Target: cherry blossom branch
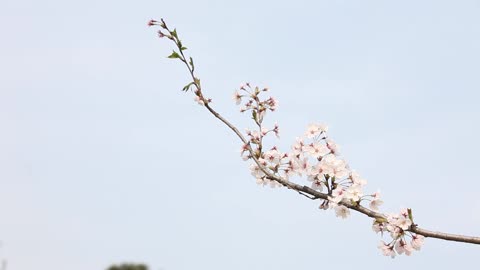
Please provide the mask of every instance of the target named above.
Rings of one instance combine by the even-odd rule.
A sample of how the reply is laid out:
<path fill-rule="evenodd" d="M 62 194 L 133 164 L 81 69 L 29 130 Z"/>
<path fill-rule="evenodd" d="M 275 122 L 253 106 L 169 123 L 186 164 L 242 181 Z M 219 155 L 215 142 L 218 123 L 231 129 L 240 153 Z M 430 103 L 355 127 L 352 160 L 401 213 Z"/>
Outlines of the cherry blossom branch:
<path fill-rule="evenodd" d="M 245 161 L 251 159 L 254 163 L 251 167 L 252 174 L 257 179 L 257 183 L 264 185 L 269 184 L 273 187 L 282 186 L 295 191 L 301 195 L 313 200 L 322 200 L 320 208 L 326 210 L 333 207 L 338 217 L 346 218 L 349 214 L 349 209 L 365 215 L 373 219 L 373 230 L 378 233 L 388 232 L 392 239 L 389 243 L 381 241 L 379 247 L 386 256 L 394 257 L 396 253 L 410 255 L 413 250 L 419 250 L 425 237 L 475 244 L 480 244 L 480 237 L 458 235 L 432 231 L 421 228 L 414 223 L 411 209 L 404 209 L 398 214 L 386 214 L 376 211 L 382 203 L 378 192 L 371 195 L 363 195 L 362 187 L 367 183 L 355 172 L 350 170 L 348 164 L 343 160 L 338 158 L 338 146 L 326 136 L 328 128 L 324 125 L 310 124 L 305 134 L 305 138 L 314 140 L 307 145 L 301 137 L 293 147 L 291 153 L 280 153 L 275 145 L 270 151 L 263 151 L 263 138 L 271 132 L 278 136 L 278 125 L 269 130 L 263 127 L 263 120 L 267 111 L 274 111 L 277 105 L 276 100 L 271 97 L 265 100 L 260 100 L 260 94 L 269 88 L 254 88 L 249 84 L 242 85 L 239 91 L 235 92 L 234 97 L 237 104 L 241 104 L 243 97 L 248 99 L 241 112 L 251 111 L 253 120 L 259 131 L 247 131 L 247 137 L 225 118 L 212 108 L 210 99 L 204 97 L 200 81 L 195 75 L 195 67 L 191 56 L 188 61 L 184 53 L 187 48 L 183 46 L 175 29 L 170 30 L 163 19 L 159 21 L 151 20 L 148 26 L 160 26 L 158 33 L 159 37 L 171 39 L 176 45 L 178 52 L 174 50 L 167 58 L 178 59 L 186 65 L 192 80 L 182 90 L 186 92 L 192 90 L 195 95 L 195 101 L 206 108 L 211 114 L 233 131 L 242 142 L 242 155 Z M 307 175 L 312 187 L 301 185 L 289 180 L 292 175 Z M 370 209 L 361 205 L 361 201 L 370 201 Z M 406 242 L 406 237 L 412 238 L 410 243 Z M 321 193 L 323 188 L 327 188 L 327 193 Z M 312 158 L 316 164 L 311 165 Z"/>
<path fill-rule="evenodd" d="M 451 241 L 475 244 L 480 244 L 480 237 L 469 236 L 454 234 L 433 231 L 425 229 L 419 227 L 415 224 L 412 224 L 408 230 L 409 231 L 422 235 L 426 237 L 441 239 Z M 360 205 L 353 205 L 347 202 L 343 201 L 340 203 L 348 208 L 354 210 L 367 216 L 376 219 L 385 219 L 388 217 L 386 215 L 375 211 L 373 211 Z M 317 191 L 312 189 L 307 186 L 296 185 L 293 189 L 298 190 L 310 195 L 315 199 L 319 198 L 324 199 L 328 199 L 326 194 Z"/>
<path fill-rule="evenodd" d="M 428 237 L 452 241 L 467 243 L 476 244 L 480 244 L 480 237 L 467 236 L 463 235 L 453 234 L 440 232 L 432 231 L 418 227 L 419 226 L 412 226 L 410 229 L 412 232 Z"/>

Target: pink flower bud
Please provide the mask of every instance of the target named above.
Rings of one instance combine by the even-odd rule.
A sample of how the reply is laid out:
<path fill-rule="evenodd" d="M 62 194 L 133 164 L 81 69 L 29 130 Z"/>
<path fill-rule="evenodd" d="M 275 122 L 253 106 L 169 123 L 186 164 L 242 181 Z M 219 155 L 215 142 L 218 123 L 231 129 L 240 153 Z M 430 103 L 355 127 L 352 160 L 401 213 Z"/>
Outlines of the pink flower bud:
<path fill-rule="evenodd" d="M 158 22 L 157 21 L 152 19 L 152 21 L 151 19 L 148 23 L 148 26 L 153 26 L 157 24 Z"/>

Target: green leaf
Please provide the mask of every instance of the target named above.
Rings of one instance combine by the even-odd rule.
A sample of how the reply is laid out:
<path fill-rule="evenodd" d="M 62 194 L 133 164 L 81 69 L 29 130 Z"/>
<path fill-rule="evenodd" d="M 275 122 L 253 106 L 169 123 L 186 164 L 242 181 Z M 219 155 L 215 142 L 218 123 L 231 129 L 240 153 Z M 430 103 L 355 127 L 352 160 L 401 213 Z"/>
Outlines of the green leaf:
<path fill-rule="evenodd" d="M 252 113 L 252 119 L 255 121 L 257 121 L 257 114 L 255 110 L 253 110 Z"/>
<path fill-rule="evenodd" d="M 194 66 L 193 59 L 191 56 L 190 59 L 189 63 L 192 69 L 193 72 L 195 68 Z"/>
<path fill-rule="evenodd" d="M 190 83 L 184 86 L 182 90 L 183 91 L 187 92 L 194 83 L 195 82 L 190 82 Z"/>
<path fill-rule="evenodd" d="M 387 219 L 379 217 L 377 217 L 376 219 L 375 217 L 375 222 L 380 224 L 388 221 L 387 220 Z"/>
<path fill-rule="evenodd" d="M 200 79 L 195 77 L 194 80 L 194 82 L 197 86 L 198 87 L 200 88 Z"/>
<path fill-rule="evenodd" d="M 172 31 L 170 31 L 170 34 L 176 38 L 178 39 L 178 34 L 177 36 L 176 28 Z"/>
<path fill-rule="evenodd" d="M 179 58 L 180 59 L 181 58 L 179 54 L 177 52 L 173 51 L 171 55 L 168 56 L 168 58 L 175 59 L 175 58 Z"/>
<path fill-rule="evenodd" d="M 181 47 L 181 50 L 187 50 L 187 47 Z"/>
<path fill-rule="evenodd" d="M 410 219 L 413 224 L 413 218 L 412 209 L 410 208 L 407 209 L 409 219 Z"/>

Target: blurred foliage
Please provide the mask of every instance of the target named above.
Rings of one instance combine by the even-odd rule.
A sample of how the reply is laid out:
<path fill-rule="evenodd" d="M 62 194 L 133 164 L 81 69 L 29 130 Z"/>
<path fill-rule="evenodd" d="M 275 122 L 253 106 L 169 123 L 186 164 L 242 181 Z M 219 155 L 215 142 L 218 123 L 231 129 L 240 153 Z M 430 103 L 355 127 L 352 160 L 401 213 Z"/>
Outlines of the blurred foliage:
<path fill-rule="evenodd" d="M 144 264 L 137 264 L 129 263 L 126 263 L 118 265 L 113 265 L 106 269 L 109 270 L 148 270 L 148 266 L 147 266 Z"/>

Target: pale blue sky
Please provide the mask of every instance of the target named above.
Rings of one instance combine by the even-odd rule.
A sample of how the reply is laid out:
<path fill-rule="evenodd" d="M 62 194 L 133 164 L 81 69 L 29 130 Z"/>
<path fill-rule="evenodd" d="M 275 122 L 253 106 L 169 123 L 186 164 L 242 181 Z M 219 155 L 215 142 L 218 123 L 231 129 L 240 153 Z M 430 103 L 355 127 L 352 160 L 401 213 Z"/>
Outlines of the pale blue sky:
<path fill-rule="evenodd" d="M 480 185 L 478 171 L 480 100 L 480 1 L 139 1 L 35 1 L 3 0 L 0 4 L 0 241 L 0 257 L 8 260 L 10 270 L 48 269 L 55 270 L 105 269 L 109 264 L 125 261 L 144 262 L 156 270 L 230 269 L 277 270 L 332 268 L 413 269 L 428 267 L 439 269 L 478 265 L 479 246 L 428 239 L 423 250 L 410 257 L 384 258 L 376 247 L 380 238 L 370 228 L 372 221 L 354 213 L 347 221 L 335 218 L 333 213 L 317 210 L 318 205 L 290 191 L 257 187 L 239 153 L 239 141 L 224 127 L 193 102 L 193 97 L 179 91 L 189 78 L 181 65 L 164 57 L 172 50 L 169 43 L 156 37 L 155 30 L 145 27 L 149 18 L 164 18 L 177 29 L 194 58 L 207 95 L 213 98 L 215 106 L 241 128 L 250 124 L 230 100 L 234 89 L 243 81 L 269 86 L 280 102 L 279 111 L 269 119 L 280 123 L 282 138 L 279 143 L 285 150 L 310 122 L 328 122 L 331 136 L 341 145 L 344 157 L 368 182 L 367 191 L 383 191 L 385 211 L 397 211 L 402 207 L 412 207 L 417 221 L 422 227 L 480 236 Z"/>

